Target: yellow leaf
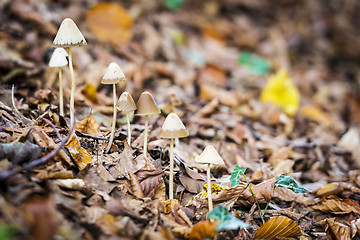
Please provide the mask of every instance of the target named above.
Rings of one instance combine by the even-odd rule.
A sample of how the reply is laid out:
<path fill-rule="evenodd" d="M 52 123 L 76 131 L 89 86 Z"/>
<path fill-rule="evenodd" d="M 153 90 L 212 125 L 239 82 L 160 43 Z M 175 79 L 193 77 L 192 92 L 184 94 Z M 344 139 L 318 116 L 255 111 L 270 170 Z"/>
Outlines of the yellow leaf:
<path fill-rule="evenodd" d="M 283 238 L 298 237 L 302 235 L 299 225 L 289 218 L 284 216 L 279 216 L 270 219 L 263 224 L 256 232 L 254 239 L 266 239 Z"/>
<path fill-rule="evenodd" d="M 301 115 L 304 117 L 325 125 L 330 125 L 331 123 L 331 118 L 322 111 L 322 110 L 315 106 L 303 106 L 301 110 Z"/>
<path fill-rule="evenodd" d="M 189 238 L 191 240 L 211 239 L 213 239 L 216 235 L 216 227 L 219 223 L 219 221 L 212 221 L 214 222 L 208 221 L 202 221 L 198 223 L 193 227 L 192 227 Z"/>
<path fill-rule="evenodd" d="M 291 116 L 295 115 L 299 107 L 300 101 L 300 94 L 298 90 L 292 81 L 286 70 L 279 70 L 277 73 L 269 77 L 268 81 L 261 93 L 260 100 L 265 103 L 265 102 L 269 102 L 279 107 L 286 113 Z"/>
<path fill-rule="evenodd" d="M 65 146 L 68 150 L 75 162 L 80 170 L 83 170 L 87 165 L 92 163 L 91 157 L 89 153 L 83 148 L 82 148 L 78 139 L 76 135 L 74 133 L 72 136 L 66 144 Z"/>
<path fill-rule="evenodd" d="M 86 22 L 91 31 L 95 34 L 100 41 L 107 42 L 117 45 L 122 45 L 127 43 L 131 39 L 132 35 L 131 29 L 133 21 L 131 16 L 126 9 L 125 9 L 120 5 L 116 3 L 100 3 L 86 13 Z"/>

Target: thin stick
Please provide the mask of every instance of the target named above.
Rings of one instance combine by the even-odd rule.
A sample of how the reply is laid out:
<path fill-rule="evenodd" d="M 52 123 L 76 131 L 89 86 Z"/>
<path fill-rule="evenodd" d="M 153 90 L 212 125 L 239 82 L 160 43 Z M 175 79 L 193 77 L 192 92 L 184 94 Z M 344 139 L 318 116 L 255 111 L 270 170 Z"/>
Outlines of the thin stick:
<path fill-rule="evenodd" d="M 128 111 L 125 111 L 127 121 L 128 133 L 128 144 L 131 148 L 131 133 L 130 124 L 129 115 Z"/>
<path fill-rule="evenodd" d="M 63 94 L 62 79 L 62 68 L 59 68 L 59 93 L 60 97 L 59 95 L 60 107 L 60 115 L 63 116 L 64 116 L 63 98 Z"/>
<path fill-rule="evenodd" d="M 207 190 L 208 200 L 209 211 L 210 213 L 213 209 L 212 197 L 211 194 L 212 194 L 211 187 L 211 181 L 210 168 L 210 164 L 208 164 L 207 173 L 207 186 L 208 184 L 207 188 L 208 192 Z"/>
<path fill-rule="evenodd" d="M 169 199 L 172 200 L 173 198 L 173 190 L 174 174 L 174 154 L 173 152 L 174 140 L 175 139 L 171 138 L 170 147 L 170 169 L 169 190 Z"/>
<path fill-rule="evenodd" d="M 147 160 L 147 146 L 148 130 L 148 115 L 145 115 L 145 127 L 144 132 L 145 130 L 144 141 L 144 147 L 143 152 L 145 160 Z"/>
<path fill-rule="evenodd" d="M 71 47 L 68 48 L 69 62 L 69 66 L 72 83 L 71 93 L 70 106 L 70 111 L 75 111 L 74 103 L 75 95 L 75 89 L 76 85 L 75 82 L 74 69 L 73 71 L 72 56 Z M 73 120 L 74 114 L 70 113 L 70 116 L 71 124 L 73 124 L 75 123 L 74 118 Z M 72 129 L 72 125 L 71 126 Z"/>
<path fill-rule="evenodd" d="M 14 92 L 14 85 L 12 85 L 12 103 L 15 113 L 19 115 L 21 119 L 22 119 L 26 122 L 28 123 L 32 122 L 32 120 L 27 118 L 21 113 L 20 113 L 16 107 L 15 103 Z"/>
<path fill-rule="evenodd" d="M 116 102 L 117 98 L 116 93 L 116 86 L 117 85 L 113 84 L 113 92 L 114 106 L 113 119 L 111 132 L 110 139 L 108 146 L 107 145 L 106 153 L 108 153 L 111 147 L 113 142 L 115 129 L 116 121 L 117 110 L 116 109 Z"/>
<path fill-rule="evenodd" d="M 259 204 L 255 195 L 250 186 L 250 184 L 247 179 L 245 174 L 243 174 L 243 178 L 244 177 L 247 184 L 252 195 L 253 196 L 258 208 L 259 212 L 261 218 L 263 223 L 265 223 L 264 218 L 263 220 L 263 215 L 261 214 L 262 212 Z"/>

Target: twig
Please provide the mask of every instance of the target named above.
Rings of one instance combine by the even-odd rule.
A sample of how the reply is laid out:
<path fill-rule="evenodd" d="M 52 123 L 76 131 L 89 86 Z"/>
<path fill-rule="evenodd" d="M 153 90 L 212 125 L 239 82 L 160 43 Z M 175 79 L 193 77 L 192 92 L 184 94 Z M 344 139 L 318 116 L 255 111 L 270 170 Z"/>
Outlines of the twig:
<path fill-rule="evenodd" d="M 76 130 L 76 135 L 80 137 L 84 137 L 89 138 L 96 140 L 107 140 L 107 138 L 94 136 L 80 132 Z"/>
<path fill-rule="evenodd" d="M 12 103 L 15 113 L 22 119 L 27 123 L 31 123 L 33 121 L 30 119 L 26 118 L 23 114 L 19 112 L 15 105 L 14 94 L 14 85 L 12 85 Z"/>
<path fill-rule="evenodd" d="M 68 141 L 71 137 L 73 133 L 75 124 L 73 124 L 66 138 L 61 140 L 61 141 L 57 148 L 56 148 L 48 154 L 42 157 L 31 162 L 23 167 L 19 168 L 11 169 L 0 173 L 0 181 L 4 180 L 22 171 L 31 169 L 31 168 L 47 163 L 51 158 L 55 157 L 60 149 L 63 148 Z M 58 133 L 56 127 L 52 124 L 51 125 L 51 126 L 56 128 L 53 129 Z"/>
<path fill-rule="evenodd" d="M 61 137 L 60 133 L 54 124 L 50 121 L 44 118 L 43 120 L 53 128 L 57 136 L 60 140 L 61 141 L 62 141 L 62 137 Z"/>

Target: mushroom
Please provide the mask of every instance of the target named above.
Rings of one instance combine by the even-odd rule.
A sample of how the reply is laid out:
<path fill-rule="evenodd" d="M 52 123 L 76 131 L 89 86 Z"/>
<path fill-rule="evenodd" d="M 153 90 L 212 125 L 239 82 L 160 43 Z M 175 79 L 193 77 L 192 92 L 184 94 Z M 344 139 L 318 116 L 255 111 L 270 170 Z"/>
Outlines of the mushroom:
<path fill-rule="evenodd" d="M 74 122 L 74 118 L 74 114 L 75 108 L 74 109 L 75 87 L 75 80 L 72 61 L 72 56 L 71 47 L 76 46 L 83 46 L 87 44 L 85 39 L 80 31 L 72 19 L 67 18 L 62 21 L 55 38 L 53 42 L 53 47 L 59 47 L 68 48 L 69 64 L 70 73 L 72 82 L 71 94 L 70 107 L 71 115 L 70 113 L 71 123 L 71 127 Z"/>
<path fill-rule="evenodd" d="M 131 132 L 129 116 L 129 112 L 137 109 L 136 105 L 131 95 L 127 92 L 123 92 L 119 98 L 117 106 L 117 109 L 120 111 L 124 111 L 126 115 L 127 124 L 128 130 L 128 145 L 131 146 Z"/>
<path fill-rule="evenodd" d="M 56 48 L 51 57 L 49 63 L 49 67 L 54 68 L 59 68 L 59 101 L 60 101 L 59 105 L 60 105 L 59 109 L 60 113 L 58 113 L 62 116 L 64 116 L 63 97 L 62 78 L 62 67 L 66 66 L 68 63 L 67 59 L 68 55 L 64 48 Z"/>
<path fill-rule="evenodd" d="M 115 129 L 116 121 L 116 112 L 117 114 L 116 107 L 116 103 L 117 99 L 116 92 L 116 83 L 122 81 L 122 82 L 126 81 L 125 75 L 124 74 L 117 63 L 110 63 L 101 81 L 102 84 L 113 84 L 113 94 L 114 106 L 112 127 L 111 131 L 110 140 L 106 150 L 108 153 L 110 149 L 113 141 Z"/>
<path fill-rule="evenodd" d="M 170 171 L 169 192 L 169 200 L 173 199 L 173 194 L 174 164 L 174 153 L 173 155 L 174 139 L 177 138 L 183 138 L 189 136 L 189 134 L 181 120 L 176 113 L 170 113 L 166 118 L 164 122 L 159 136 L 162 138 L 169 138 L 171 139 L 170 146 Z"/>
<path fill-rule="evenodd" d="M 147 148 L 148 128 L 148 117 L 149 115 L 153 115 L 160 114 L 160 110 L 155 101 L 153 97 L 149 92 L 146 91 L 141 94 L 137 103 L 138 110 L 136 111 L 136 115 L 144 115 L 145 117 L 145 125 L 144 134 L 145 132 L 144 141 L 144 148 L 143 153 L 146 160 L 147 160 Z"/>
<path fill-rule="evenodd" d="M 211 183 L 210 172 L 211 164 L 216 165 L 224 165 L 224 161 L 223 160 L 216 150 L 212 145 L 208 145 L 199 156 L 194 159 L 199 163 L 207 164 L 207 180 L 208 200 L 209 212 L 213 210 L 213 207 L 211 193 Z"/>

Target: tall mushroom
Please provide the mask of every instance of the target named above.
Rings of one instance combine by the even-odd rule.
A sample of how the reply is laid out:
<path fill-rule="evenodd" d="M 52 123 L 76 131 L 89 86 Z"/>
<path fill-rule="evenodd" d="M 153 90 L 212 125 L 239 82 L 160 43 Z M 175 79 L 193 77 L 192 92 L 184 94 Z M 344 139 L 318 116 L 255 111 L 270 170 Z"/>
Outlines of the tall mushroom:
<path fill-rule="evenodd" d="M 208 145 L 199 156 L 194 159 L 199 163 L 207 164 L 207 180 L 208 200 L 209 212 L 213 210 L 212 198 L 211 194 L 211 179 L 210 172 L 211 164 L 216 165 L 224 165 L 224 161 L 223 160 L 216 150 L 212 145 Z"/>
<path fill-rule="evenodd" d="M 68 55 L 64 48 L 56 48 L 51 57 L 49 63 L 49 67 L 54 68 L 59 68 L 59 114 L 62 116 L 64 116 L 63 97 L 62 75 L 62 67 L 66 66 L 68 63 L 67 59 Z"/>
<path fill-rule="evenodd" d="M 128 132 L 128 145 L 131 146 L 131 132 L 129 116 L 129 112 L 134 111 L 137 109 L 136 105 L 131 95 L 127 92 L 123 92 L 119 98 L 117 106 L 117 109 L 120 111 L 124 111 L 126 115 L 127 124 Z"/>
<path fill-rule="evenodd" d="M 177 138 L 183 138 L 189 136 L 189 134 L 181 120 L 176 113 L 170 113 L 166 118 L 163 124 L 159 137 L 164 138 L 169 138 L 171 139 L 170 146 L 170 170 L 169 191 L 169 200 L 173 199 L 173 190 L 174 168 L 174 153 L 173 155 L 174 139 Z"/>
<path fill-rule="evenodd" d="M 116 83 L 122 81 L 122 82 L 126 81 L 125 75 L 124 74 L 118 64 L 114 63 L 110 63 L 101 81 L 102 84 L 113 84 L 113 105 L 114 109 L 113 114 L 113 119 L 111 132 L 110 139 L 109 143 L 107 147 L 106 152 L 110 152 L 109 151 L 113 142 L 114 135 L 116 122 L 116 113 L 117 115 L 116 106 L 117 97 L 116 94 Z"/>
<path fill-rule="evenodd" d="M 53 42 L 53 47 L 59 47 L 68 48 L 69 64 L 70 73 L 72 82 L 71 94 L 70 105 L 70 109 L 71 113 L 70 116 L 72 125 L 75 122 L 73 118 L 74 118 L 74 113 L 75 109 L 74 105 L 75 93 L 75 78 L 73 68 L 71 47 L 78 46 L 83 46 L 87 44 L 86 40 L 72 19 L 67 18 L 62 21 L 55 38 Z"/>
<path fill-rule="evenodd" d="M 145 121 L 144 138 L 144 142 L 143 153 L 146 160 L 147 160 L 147 148 L 148 128 L 148 118 L 151 114 L 152 115 L 160 114 L 160 110 L 155 101 L 153 97 L 149 92 L 146 91 L 141 94 L 137 103 L 137 108 L 136 115 L 141 115 L 145 116 Z"/>

